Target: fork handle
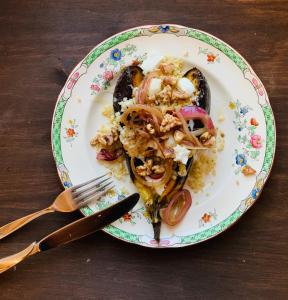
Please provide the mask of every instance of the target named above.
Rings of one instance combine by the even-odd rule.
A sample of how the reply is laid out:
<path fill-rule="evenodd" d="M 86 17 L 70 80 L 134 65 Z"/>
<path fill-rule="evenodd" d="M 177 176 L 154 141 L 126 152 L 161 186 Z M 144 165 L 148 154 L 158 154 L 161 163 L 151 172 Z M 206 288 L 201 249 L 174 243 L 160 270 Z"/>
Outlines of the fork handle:
<path fill-rule="evenodd" d="M 0 260 L 0 274 L 4 272 L 17 264 L 22 261 L 26 258 L 30 256 L 39 252 L 40 252 L 39 245 L 38 243 L 34 242 L 33 243 L 23 250 L 13 255 L 8 256 L 1 259 Z"/>
<path fill-rule="evenodd" d="M 45 214 L 52 212 L 56 211 L 55 210 L 52 206 L 49 207 L 44 209 L 33 213 L 18 219 L 7 224 L 1 227 L 0 228 L 0 240 L 9 235 L 15 231 L 22 227 L 33 220 Z"/>

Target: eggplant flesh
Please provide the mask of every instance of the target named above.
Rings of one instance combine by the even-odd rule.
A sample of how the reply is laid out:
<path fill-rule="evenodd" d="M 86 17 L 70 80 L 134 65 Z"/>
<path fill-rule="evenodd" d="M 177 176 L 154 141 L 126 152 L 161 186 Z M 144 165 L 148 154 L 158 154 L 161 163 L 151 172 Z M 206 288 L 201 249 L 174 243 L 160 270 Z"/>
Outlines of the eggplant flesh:
<path fill-rule="evenodd" d="M 160 238 L 161 220 L 159 213 L 160 209 L 166 205 L 169 201 L 178 191 L 182 189 L 184 185 L 192 165 L 193 165 L 193 157 L 190 157 L 186 165 L 187 175 L 182 177 L 178 175 L 175 180 L 171 178 L 166 185 L 171 187 L 165 189 L 162 195 L 155 195 L 153 199 L 153 204 L 149 211 L 152 221 L 155 240 L 159 242 Z M 143 70 L 138 66 L 129 66 L 123 71 L 118 80 L 113 95 L 113 103 L 114 113 L 121 112 L 121 107 L 119 103 L 125 98 L 129 99 L 132 98 L 133 88 L 139 86 L 144 78 Z M 210 109 L 211 96 L 209 86 L 204 76 L 200 70 L 196 68 L 192 68 L 184 74 L 184 77 L 188 78 L 193 84 L 198 94 L 197 93 L 196 105 L 204 109 L 209 113 Z M 131 180 L 135 182 L 136 179 L 131 168 L 131 158 L 125 150 L 125 157 Z M 195 120 L 193 128 L 189 129 L 194 130 L 203 127 L 202 121 Z"/>

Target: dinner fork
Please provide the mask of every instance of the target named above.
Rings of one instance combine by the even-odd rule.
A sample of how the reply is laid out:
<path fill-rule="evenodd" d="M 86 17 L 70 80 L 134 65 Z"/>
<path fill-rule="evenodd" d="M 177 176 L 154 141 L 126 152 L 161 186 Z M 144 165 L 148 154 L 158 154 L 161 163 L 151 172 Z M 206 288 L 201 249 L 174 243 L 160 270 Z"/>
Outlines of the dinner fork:
<path fill-rule="evenodd" d="M 72 212 L 86 205 L 92 200 L 97 200 L 107 192 L 113 188 L 111 177 L 109 176 L 110 172 L 101 176 L 92 179 L 86 182 L 73 186 L 59 194 L 54 201 L 50 206 L 46 208 L 23 217 L 9 223 L 1 227 L 0 228 L 0 240 L 5 237 L 14 232 L 28 223 L 37 218 L 45 214 L 53 212 L 64 212 L 62 213 Z"/>

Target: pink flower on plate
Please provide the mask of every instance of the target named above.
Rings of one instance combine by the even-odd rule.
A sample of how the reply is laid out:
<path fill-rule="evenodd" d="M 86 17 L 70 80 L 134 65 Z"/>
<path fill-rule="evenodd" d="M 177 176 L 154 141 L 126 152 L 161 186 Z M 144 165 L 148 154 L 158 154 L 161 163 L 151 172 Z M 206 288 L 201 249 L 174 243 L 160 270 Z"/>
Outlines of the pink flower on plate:
<path fill-rule="evenodd" d="M 100 91 L 100 87 L 96 84 L 91 84 L 90 89 L 95 90 L 93 91 L 99 92 Z"/>
<path fill-rule="evenodd" d="M 79 78 L 79 72 L 77 72 L 73 74 L 69 79 L 67 87 L 68 89 L 72 89 L 75 84 Z"/>
<path fill-rule="evenodd" d="M 107 81 L 109 81 L 113 79 L 113 72 L 111 71 L 105 71 L 103 75 L 104 79 Z"/>
<path fill-rule="evenodd" d="M 255 134 L 251 136 L 251 145 L 255 148 L 260 148 L 262 147 L 262 143 L 261 136 L 257 134 Z"/>

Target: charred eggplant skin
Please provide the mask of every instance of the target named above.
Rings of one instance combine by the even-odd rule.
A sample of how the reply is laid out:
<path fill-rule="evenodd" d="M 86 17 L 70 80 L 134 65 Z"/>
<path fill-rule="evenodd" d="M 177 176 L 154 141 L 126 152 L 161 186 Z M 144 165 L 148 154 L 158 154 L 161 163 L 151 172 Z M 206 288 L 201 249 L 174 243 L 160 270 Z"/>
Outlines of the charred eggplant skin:
<path fill-rule="evenodd" d="M 210 89 L 206 79 L 200 70 L 195 67 L 185 72 L 184 77 L 188 78 L 193 84 L 196 88 L 199 93 L 197 99 L 197 106 L 202 108 L 206 110 L 209 115 L 210 111 L 211 99 Z"/>
<path fill-rule="evenodd" d="M 121 115 L 121 107 L 119 103 L 120 102 L 125 98 L 129 99 L 132 98 L 133 87 L 136 87 L 140 85 L 144 77 L 143 71 L 140 67 L 136 66 L 129 66 L 123 71 L 116 84 L 113 95 L 113 105 L 114 113 L 119 112 Z M 131 179 L 134 183 L 135 177 L 131 169 L 131 159 L 127 154 L 125 151 L 125 156 L 127 165 Z"/>
<path fill-rule="evenodd" d="M 124 98 L 130 99 L 132 97 L 133 87 L 135 87 L 139 86 L 142 81 L 144 77 L 143 71 L 140 67 L 136 66 L 129 66 L 123 71 L 116 84 L 116 86 L 114 90 L 113 99 L 113 103 L 114 113 L 119 112 L 121 113 L 121 107 L 119 104 L 119 102 L 123 101 Z"/>

